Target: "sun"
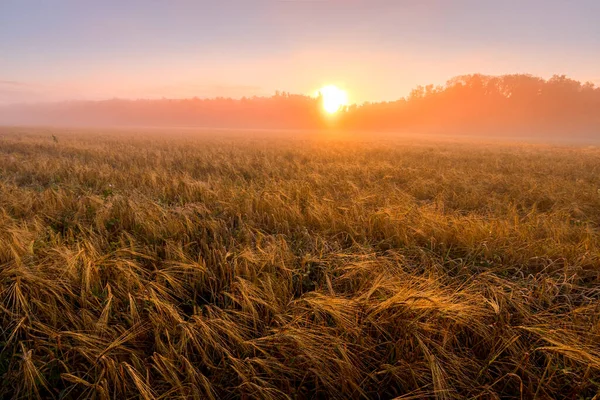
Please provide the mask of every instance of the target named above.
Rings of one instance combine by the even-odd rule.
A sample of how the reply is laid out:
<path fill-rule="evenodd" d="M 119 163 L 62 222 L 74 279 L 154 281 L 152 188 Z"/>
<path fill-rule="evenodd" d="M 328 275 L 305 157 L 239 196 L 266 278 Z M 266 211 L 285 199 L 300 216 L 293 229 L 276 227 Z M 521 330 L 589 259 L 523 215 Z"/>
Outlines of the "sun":
<path fill-rule="evenodd" d="M 348 97 L 347 92 L 339 88 L 334 85 L 327 85 L 319 90 L 318 93 L 322 96 L 323 106 L 324 110 L 328 113 L 332 114 L 336 112 L 343 106 L 348 105 Z"/>

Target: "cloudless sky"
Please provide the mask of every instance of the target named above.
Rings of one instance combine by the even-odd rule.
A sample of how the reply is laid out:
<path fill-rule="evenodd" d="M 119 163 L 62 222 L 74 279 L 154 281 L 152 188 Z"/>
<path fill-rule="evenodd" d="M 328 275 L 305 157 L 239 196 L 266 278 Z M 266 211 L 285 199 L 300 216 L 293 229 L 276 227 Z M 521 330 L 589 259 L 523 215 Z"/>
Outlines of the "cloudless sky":
<path fill-rule="evenodd" d="M 490 74 L 529 73 L 547 78 L 555 74 L 566 74 L 575 79 L 600 83 L 600 0 L 194 0 L 0 0 L 0 103 L 73 99 L 242 96 L 270 95 L 279 90 L 312 95 L 322 85 L 335 84 L 348 90 L 352 102 L 392 100 L 405 96 L 418 84 L 442 84 L 452 76 L 476 72 Z"/>

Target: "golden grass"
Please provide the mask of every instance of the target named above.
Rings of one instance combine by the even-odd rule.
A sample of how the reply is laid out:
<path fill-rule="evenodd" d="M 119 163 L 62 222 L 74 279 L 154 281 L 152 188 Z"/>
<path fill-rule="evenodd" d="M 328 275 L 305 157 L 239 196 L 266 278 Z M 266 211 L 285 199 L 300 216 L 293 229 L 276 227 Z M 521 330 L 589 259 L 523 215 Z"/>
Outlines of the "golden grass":
<path fill-rule="evenodd" d="M 110 133 L 2 128 L 0 140 L 0 398 L 187 398 L 200 399 L 245 398 L 280 399 L 296 398 L 592 398 L 600 393 L 600 148 L 438 141 L 343 141 L 208 137 L 143 133 Z"/>

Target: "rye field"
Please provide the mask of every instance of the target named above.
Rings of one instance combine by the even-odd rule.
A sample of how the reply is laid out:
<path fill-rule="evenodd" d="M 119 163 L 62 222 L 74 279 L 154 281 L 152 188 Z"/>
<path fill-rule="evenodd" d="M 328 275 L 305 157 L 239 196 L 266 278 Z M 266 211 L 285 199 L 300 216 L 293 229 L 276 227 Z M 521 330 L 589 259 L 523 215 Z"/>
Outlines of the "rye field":
<path fill-rule="evenodd" d="M 501 399 L 600 399 L 600 147 L 580 145 L 551 145 L 410 137 L 395 139 L 246 132 L 172 133 L 136 130 L 116 131 L 0 128 L 0 397 L 58 399 Z"/>

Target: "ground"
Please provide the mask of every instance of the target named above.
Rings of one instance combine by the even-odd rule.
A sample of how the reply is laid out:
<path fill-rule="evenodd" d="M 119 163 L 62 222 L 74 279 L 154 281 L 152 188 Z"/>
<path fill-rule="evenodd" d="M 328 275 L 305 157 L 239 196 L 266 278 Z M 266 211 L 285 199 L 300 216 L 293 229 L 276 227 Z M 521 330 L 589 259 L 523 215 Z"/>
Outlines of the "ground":
<path fill-rule="evenodd" d="M 57 129 L 0 127 L 0 397 L 83 398 L 395 398 L 594 398 L 600 390 L 600 147 L 552 145 L 410 136 L 387 137 L 323 133 Z"/>

